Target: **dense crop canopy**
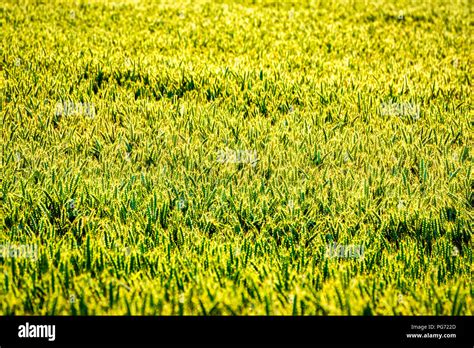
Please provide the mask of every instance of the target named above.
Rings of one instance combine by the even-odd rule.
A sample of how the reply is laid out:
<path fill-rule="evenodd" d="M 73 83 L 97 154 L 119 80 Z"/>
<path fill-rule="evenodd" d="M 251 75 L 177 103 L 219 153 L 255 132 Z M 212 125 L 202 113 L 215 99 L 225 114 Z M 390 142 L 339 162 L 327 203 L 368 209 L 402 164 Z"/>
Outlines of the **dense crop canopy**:
<path fill-rule="evenodd" d="M 329 0 L 292 2 L 278 1 L 24 1 L 2 0 L 0 7 L 0 121 L 0 314 L 152 314 L 239 314 L 389 315 L 394 314 L 474 314 L 472 279 L 473 163 L 472 62 L 472 5 L 468 0 L 392 1 Z"/>

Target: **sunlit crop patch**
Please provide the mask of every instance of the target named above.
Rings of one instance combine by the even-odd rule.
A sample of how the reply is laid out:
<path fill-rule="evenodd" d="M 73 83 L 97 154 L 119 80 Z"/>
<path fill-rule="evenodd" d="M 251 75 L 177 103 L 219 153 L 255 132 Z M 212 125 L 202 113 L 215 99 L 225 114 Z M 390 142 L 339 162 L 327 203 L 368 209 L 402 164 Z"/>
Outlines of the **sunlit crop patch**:
<path fill-rule="evenodd" d="M 470 1 L 305 1 L 301 2 L 249 1 L 3 1 L 0 5 L 1 41 L 0 108 L 0 314 L 73 315 L 116 314 L 153 315 L 472 315 L 473 140 L 471 6 Z"/>

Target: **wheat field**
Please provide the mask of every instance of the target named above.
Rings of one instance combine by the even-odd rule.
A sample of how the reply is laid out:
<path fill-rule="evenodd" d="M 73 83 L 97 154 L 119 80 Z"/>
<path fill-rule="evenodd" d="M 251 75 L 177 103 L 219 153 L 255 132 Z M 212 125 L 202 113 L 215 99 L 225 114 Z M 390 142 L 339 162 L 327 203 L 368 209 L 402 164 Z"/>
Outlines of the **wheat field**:
<path fill-rule="evenodd" d="M 469 0 L 390 1 L 328 0 L 285 2 L 261 0 L 211 1 L 23 1 L 3 0 L 0 5 L 1 40 L 0 83 L 1 157 L 0 172 L 0 315 L 472 315 L 474 311 L 472 278 L 473 164 L 472 60 L 473 6 Z"/>

